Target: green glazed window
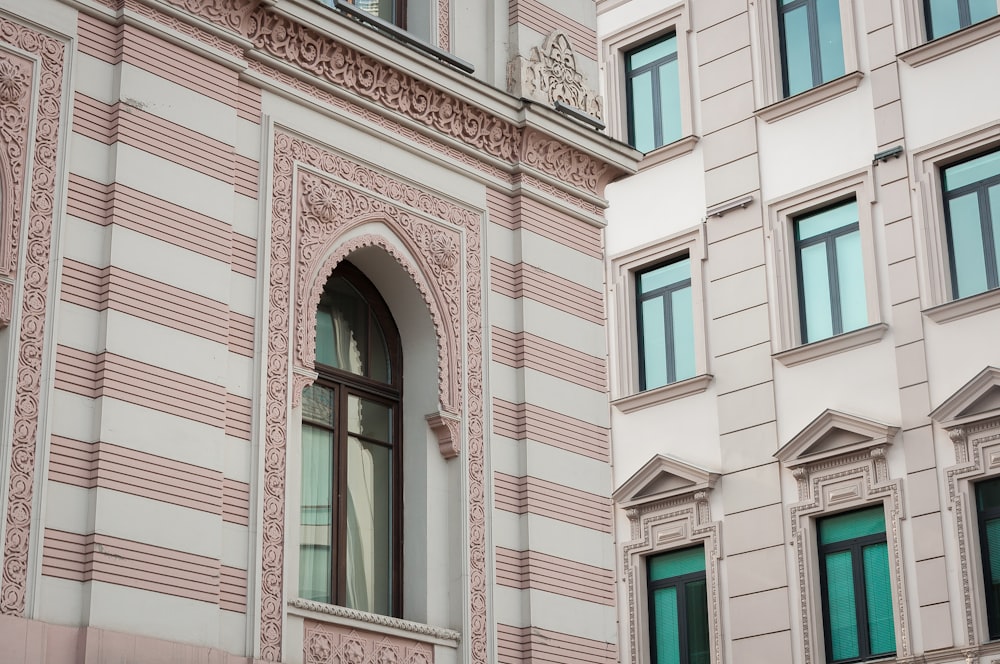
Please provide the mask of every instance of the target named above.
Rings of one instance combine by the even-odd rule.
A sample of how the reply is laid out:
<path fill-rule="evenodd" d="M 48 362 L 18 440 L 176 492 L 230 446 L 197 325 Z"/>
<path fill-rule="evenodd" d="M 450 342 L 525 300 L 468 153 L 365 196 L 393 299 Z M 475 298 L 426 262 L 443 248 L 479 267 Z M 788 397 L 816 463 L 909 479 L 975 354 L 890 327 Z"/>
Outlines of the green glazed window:
<path fill-rule="evenodd" d="M 650 638 L 652 656 L 654 664 L 710 664 L 710 656 L 708 630 L 708 612 L 705 569 L 704 549 L 700 546 L 656 555 L 647 559 L 647 590 L 649 598 Z"/>
<path fill-rule="evenodd" d="M 1000 639 L 1000 477 L 977 483 L 975 490 L 979 526 L 980 544 L 985 590 L 989 634 L 991 639 Z"/>
<path fill-rule="evenodd" d="M 994 151 L 941 169 L 952 291 L 954 299 L 962 298 L 1000 287 L 1000 151 Z"/>
<path fill-rule="evenodd" d="M 654 389 L 695 375 L 695 351 L 693 307 L 691 281 L 691 263 L 688 256 L 636 273 L 639 374 L 640 390 Z"/>

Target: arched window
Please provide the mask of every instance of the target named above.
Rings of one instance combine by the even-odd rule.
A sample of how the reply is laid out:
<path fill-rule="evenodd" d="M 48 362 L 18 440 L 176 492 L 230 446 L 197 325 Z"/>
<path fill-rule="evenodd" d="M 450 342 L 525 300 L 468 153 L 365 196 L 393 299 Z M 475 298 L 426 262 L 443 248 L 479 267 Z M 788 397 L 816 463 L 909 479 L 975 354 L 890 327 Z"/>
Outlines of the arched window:
<path fill-rule="evenodd" d="M 402 473 L 401 426 L 402 370 L 400 336 L 387 306 L 368 279 L 351 264 L 342 263 L 327 280 L 317 313 L 315 366 L 319 376 L 315 383 L 304 390 L 302 402 L 302 460 L 299 595 L 304 598 L 378 614 L 398 616 L 401 612 L 402 524 Z"/>

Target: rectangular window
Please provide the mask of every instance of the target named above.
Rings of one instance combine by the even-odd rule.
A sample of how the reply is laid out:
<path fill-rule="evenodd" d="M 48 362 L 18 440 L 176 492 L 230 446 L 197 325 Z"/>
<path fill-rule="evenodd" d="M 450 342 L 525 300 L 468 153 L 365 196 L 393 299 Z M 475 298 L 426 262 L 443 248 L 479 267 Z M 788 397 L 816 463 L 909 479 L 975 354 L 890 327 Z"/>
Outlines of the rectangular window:
<path fill-rule="evenodd" d="M 681 138 L 681 107 L 677 35 L 670 34 L 626 53 L 625 57 L 628 134 L 629 143 L 644 154 Z"/>
<path fill-rule="evenodd" d="M 700 546 L 656 555 L 647 559 L 647 586 L 649 605 L 650 631 L 650 645 L 653 664 L 710 664 L 708 616 L 704 548 Z"/>
<path fill-rule="evenodd" d="M 994 479 L 976 484 L 976 501 L 979 524 L 979 530 L 989 632 L 990 639 L 1000 639 L 1000 479 Z"/>
<path fill-rule="evenodd" d="M 784 96 L 788 97 L 813 88 L 845 74 L 845 63 L 839 0 L 778 0 L 778 24 Z"/>
<path fill-rule="evenodd" d="M 923 0 L 924 6 L 924 14 L 928 40 L 932 40 L 959 30 L 997 15 L 997 0 Z"/>
<path fill-rule="evenodd" d="M 652 389 L 694 376 L 696 368 L 690 256 L 679 259 L 636 273 L 637 318 L 640 390 Z"/>
<path fill-rule="evenodd" d="M 896 649 L 892 597 L 883 506 L 876 506 L 825 518 L 818 520 L 819 564 L 827 662 L 859 661 L 893 654 Z"/>
<path fill-rule="evenodd" d="M 942 171 L 942 184 L 945 212 L 948 249 L 953 298 L 957 299 L 997 288 L 1000 284 L 997 273 L 1000 266 L 1000 150 L 945 167 Z"/>
<path fill-rule="evenodd" d="M 794 221 L 794 234 L 799 310 L 802 342 L 807 343 L 827 338 L 864 327 L 868 324 L 867 301 L 857 200 L 852 200 L 798 217 Z"/>

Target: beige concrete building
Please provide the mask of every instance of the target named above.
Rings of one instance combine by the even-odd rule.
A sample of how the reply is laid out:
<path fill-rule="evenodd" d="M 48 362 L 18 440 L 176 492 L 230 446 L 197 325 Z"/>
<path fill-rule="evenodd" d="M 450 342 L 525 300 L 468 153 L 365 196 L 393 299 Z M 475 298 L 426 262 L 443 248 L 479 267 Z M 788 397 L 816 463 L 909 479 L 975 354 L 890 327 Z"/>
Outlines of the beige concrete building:
<path fill-rule="evenodd" d="M 621 661 L 634 664 L 678 662 L 993 662 L 1000 656 L 1000 541 L 996 493 L 1000 484 L 1000 282 L 1000 88 L 996 84 L 1000 27 L 995 0 L 724 0 L 669 2 L 598 0 L 598 32 L 608 132 L 645 152 L 637 173 L 608 187 L 607 285 Z"/>

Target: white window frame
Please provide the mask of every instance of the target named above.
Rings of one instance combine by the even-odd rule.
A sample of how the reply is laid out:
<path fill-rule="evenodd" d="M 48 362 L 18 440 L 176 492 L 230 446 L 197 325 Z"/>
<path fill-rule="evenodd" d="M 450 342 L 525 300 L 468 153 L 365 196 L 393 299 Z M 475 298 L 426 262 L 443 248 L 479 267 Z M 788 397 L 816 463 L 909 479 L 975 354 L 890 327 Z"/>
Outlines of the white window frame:
<path fill-rule="evenodd" d="M 691 65 L 688 47 L 691 29 L 688 18 L 688 9 L 686 0 L 665 9 L 659 13 L 630 24 L 604 37 L 601 41 L 601 53 L 607 99 L 606 110 L 607 131 L 613 137 L 623 142 L 628 143 L 628 119 L 625 66 L 625 54 L 630 51 L 670 33 L 676 34 L 677 40 L 678 69 L 681 121 L 681 138 L 646 153 L 639 166 L 641 170 L 692 152 L 698 139 L 695 134 L 691 77 Z"/>
<path fill-rule="evenodd" d="M 1000 288 L 959 299 L 952 299 L 950 260 L 947 243 L 941 168 L 955 162 L 980 154 L 1000 149 L 1000 121 L 951 137 L 917 150 L 913 154 L 912 170 L 914 179 L 914 216 L 921 270 L 924 314 L 934 322 L 941 323 L 962 318 L 1000 306 Z"/>
<path fill-rule="evenodd" d="M 771 310 L 773 327 L 777 332 L 772 343 L 775 357 L 788 367 L 814 359 L 876 342 L 881 339 L 887 328 L 882 319 L 871 207 L 874 200 L 872 169 L 866 168 L 767 203 L 769 230 L 766 242 L 768 250 L 770 300 L 776 304 Z M 856 330 L 806 344 L 802 342 L 794 238 L 794 222 L 798 217 L 849 199 L 857 200 L 868 317 L 868 325 Z"/>
<path fill-rule="evenodd" d="M 754 79 L 755 91 L 758 105 L 757 116 L 767 122 L 774 122 L 855 90 L 863 77 L 859 69 L 856 32 L 857 28 L 853 0 L 839 0 L 845 75 L 789 97 L 784 98 L 782 87 L 783 74 L 781 66 L 777 0 L 763 0 L 750 5 L 755 29 L 752 39 L 753 52 L 757 54 Z"/>
<path fill-rule="evenodd" d="M 699 225 L 610 258 L 609 275 L 609 302 L 613 303 L 614 321 L 610 327 L 614 360 L 612 388 L 613 404 L 623 412 L 628 412 L 706 390 L 711 378 L 708 373 L 704 289 L 705 281 L 703 264 L 706 257 L 706 245 L 704 224 Z M 691 269 L 692 313 L 695 350 L 695 373 L 693 377 L 645 391 L 639 390 L 639 367 L 636 293 L 636 275 L 643 270 L 682 256 L 689 256 Z"/>

